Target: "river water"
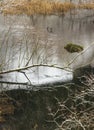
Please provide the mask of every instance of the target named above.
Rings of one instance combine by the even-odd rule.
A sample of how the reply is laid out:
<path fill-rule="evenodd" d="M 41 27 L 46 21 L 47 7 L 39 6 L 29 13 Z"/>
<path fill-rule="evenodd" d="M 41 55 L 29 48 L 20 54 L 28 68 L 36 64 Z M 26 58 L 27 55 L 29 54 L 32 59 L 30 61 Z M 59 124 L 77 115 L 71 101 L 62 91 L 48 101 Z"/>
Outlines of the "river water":
<path fill-rule="evenodd" d="M 45 64 L 63 67 L 67 67 L 70 71 L 63 70 L 52 67 L 36 67 L 27 69 L 19 72 L 15 72 L 3 75 L 2 81 L 13 82 L 18 82 L 25 83 L 29 82 L 31 84 L 36 85 L 47 84 L 45 83 L 64 82 L 69 81 L 73 79 L 73 71 L 78 68 L 90 64 L 93 66 L 94 54 L 94 12 L 90 10 L 89 11 L 85 10 L 81 11 L 77 10 L 73 10 L 73 11 L 66 13 L 66 15 L 60 16 L 45 16 L 41 15 L 41 16 L 37 15 L 33 16 L 27 16 L 23 15 L 19 16 L 6 16 L 0 15 L 0 65 L 0 69 L 4 71 L 28 66 L 38 64 Z M 81 53 L 70 53 L 65 50 L 64 46 L 69 43 L 73 43 L 75 44 L 82 45 L 84 49 L 85 50 Z"/>
<path fill-rule="evenodd" d="M 42 84 L 42 85 L 50 83 L 59 82 L 67 82 L 73 79 L 73 71 L 78 68 L 90 64 L 94 67 L 94 12 L 90 10 L 89 11 L 85 10 L 81 12 L 78 10 L 74 10 L 62 16 L 38 16 L 40 15 L 32 16 L 27 16 L 23 15 L 19 16 L 4 16 L 0 14 L 0 70 L 3 71 L 7 71 L 7 70 L 19 68 L 36 64 L 47 64 L 54 65 L 62 67 L 68 67 L 71 71 L 62 70 L 50 67 L 39 67 L 31 68 L 19 72 L 15 72 L 7 74 L 3 74 L 0 79 L 0 81 L 14 83 L 12 82 L 20 83 L 24 83 L 28 82 L 32 84 L 37 86 Z M 3 85 L 3 82 L 0 86 L 1 90 L 7 89 L 12 89 L 11 91 L 7 91 L 8 95 L 17 101 L 22 104 L 22 109 L 15 105 L 19 110 L 15 112 L 14 116 L 6 117 L 7 122 L 3 123 L 0 123 L 0 129 L 3 130 L 53 130 L 57 127 L 53 123 L 49 123 L 49 117 L 48 119 L 49 111 L 48 111 L 51 107 L 53 111 L 58 109 L 56 97 L 60 101 L 65 101 L 69 96 L 69 98 L 75 94 L 75 88 L 74 84 L 70 84 L 69 86 L 65 85 L 57 85 L 53 85 L 49 88 L 44 90 L 32 91 L 20 90 L 22 89 L 12 90 L 18 88 L 25 88 L 29 86 L 23 86 L 17 85 L 18 86 L 12 84 L 8 85 Z M 65 50 L 64 46 L 71 42 L 83 46 L 84 51 L 80 53 L 70 53 Z M 71 91 L 67 89 L 71 86 Z"/>

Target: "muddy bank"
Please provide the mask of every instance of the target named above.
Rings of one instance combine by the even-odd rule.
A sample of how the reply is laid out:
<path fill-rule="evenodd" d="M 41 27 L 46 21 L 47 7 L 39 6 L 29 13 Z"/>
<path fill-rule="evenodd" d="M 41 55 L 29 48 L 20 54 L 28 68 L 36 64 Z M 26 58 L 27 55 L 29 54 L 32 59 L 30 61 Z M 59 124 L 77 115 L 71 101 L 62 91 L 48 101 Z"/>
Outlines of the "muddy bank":
<path fill-rule="evenodd" d="M 21 89 L 16 90 L 6 91 L 6 95 L 7 95 L 16 101 L 17 101 L 19 105 L 20 103 L 19 108 L 14 101 L 14 104 L 13 104 L 16 108 L 15 112 L 14 110 L 14 115 L 8 115 L 4 116 L 5 120 L 6 120 L 5 123 L 0 123 L 0 126 L 1 130 L 8 130 L 6 129 L 13 130 L 21 130 L 19 129 L 28 130 L 50 130 L 54 129 L 58 127 L 55 123 L 54 120 L 55 117 L 57 122 L 60 124 L 62 123 L 60 122 L 66 122 L 67 118 L 68 119 L 71 121 L 68 123 L 63 125 L 63 128 L 68 129 L 66 128 L 70 127 L 76 130 L 77 129 L 82 127 L 73 119 L 76 118 L 76 120 L 80 120 L 83 125 L 86 129 L 87 130 L 93 130 L 94 126 L 93 126 L 94 102 L 94 98 L 93 91 L 91 91 L 92 87 L 90 88 L 84 85 L 80 86 L 76 84 L 72 83 L 69 84 L 65 85 L 53 86 L 53 87 L 49 89 L 36 91 L 32 91 L 20 90 Z M 53 117 L 52 113 L 53 114 L 54 114 L 56 113 L 57 114 Z M 70 126 L 72 122 L 73 124 L 74 125 Z M 59 111 L 56 110 L 63 110 L 59 112 Z M 71 117 L 72 115 L 72 119 Z"/>
<path fill-rule="evenodd" d="M 1 107 L 2 108 L 2 104 L 5 104 L 3 105 L 8 107 L 2 110 L 2 109 L 1 109 L 0 122 L 0 129 L 3 130 L 8 130 L 6 129 L 13 130 L 22 130 L 20 129 L 27 130 L 54 130 L 59 127 L 56 123 L 60 124 L 64 122 L 63 128 L 66 129 L 70 128 L 70 127 L 75 130 L 80 129 L 82 129 L 82 126 L 87 130 L 93 130 L 94 126 L 93 124 L 94 120 L 93 116 L 94 114 L 94 93 L 93 89 L 94 85 L 94 79 L 93 81 L 94 75 L 94 70 L 91 66 L 87 66 L 76 70 L 75 80 L 69 83 L 68 82 L 62 85 L 54 84 L 47 85 L 43 87 L 44 86 L 40 86 L 40 88 L 36 89 L 29 90 L 23 89 L 14 89 L 7 91 L 7 88 L 6 91 L 1 92 L 2 98 L 0 96 L 0 109 Z M 79 123 L 79 119 L 80 121 L 82 125 L 80 125 Z M 67 124 L 67 120 L 71 120 L 68 122 Z M 55 123 L 54 120 L 55 119 L 56 122 Z M 15 88 L 15 87 L 16 86 L 12 87 Z M 41 87 L 43 88 L 42 90 Z"/>

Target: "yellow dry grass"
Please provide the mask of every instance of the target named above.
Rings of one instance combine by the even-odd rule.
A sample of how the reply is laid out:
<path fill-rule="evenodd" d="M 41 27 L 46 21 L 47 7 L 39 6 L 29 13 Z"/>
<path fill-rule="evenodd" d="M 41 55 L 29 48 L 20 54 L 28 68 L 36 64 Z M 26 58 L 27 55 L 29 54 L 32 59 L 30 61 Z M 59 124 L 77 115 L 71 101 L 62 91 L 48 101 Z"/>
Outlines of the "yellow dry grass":
<path fill-rule="evenodd" d="M 1 8 L 2 6 L 2 13 L 7 14 L 5 15 L 10 14 L 25 14 L 29 15 L 38 14 L 61 14 L 66 12 L 70 10 L 71 9 L 77 8 L 84 9 L 94 9 L 94 2 L 92 5 L 91 3 L 83 4 L 76 5 L 70 2 L 63 2 L 65 3 L 55 1 L 45 0 L 7 0 L 7 2 L 1 3 L 0 4 Z"/>
<path fill-rule="evenodd" d="M 94 3 L 88 3 L 86 4 L 82 4 L 78 6 L 78 8 L 83 9 L 94 9 Z"/>
<path fill-rule="evenodd" d="M 9 1 L 6 3 L 2 4 L 2 12 L 5 14 L 23 14 L 23 13 L 28 15 L 37 14 L 52 14 L 59 13 L 63 13 L 73 8 L 75 8 L 74 4 L 67 2 L 69 3 L 65 2 L 65 3 L 58 2 L 47 0 L 31 0 L 33 1 L 25 0 L 19 0 L 21 1 L 17 0 L 13 0 L 15 1 Z"/>

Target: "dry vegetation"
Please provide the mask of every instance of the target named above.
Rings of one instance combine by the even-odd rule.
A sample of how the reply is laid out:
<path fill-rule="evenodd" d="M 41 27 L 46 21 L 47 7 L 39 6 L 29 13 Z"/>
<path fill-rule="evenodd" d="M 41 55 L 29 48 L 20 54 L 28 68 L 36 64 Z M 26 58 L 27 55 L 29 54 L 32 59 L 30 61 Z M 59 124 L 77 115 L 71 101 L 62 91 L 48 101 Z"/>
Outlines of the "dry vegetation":
<path fill-rule="evenodd" d="M 9 0 L 6 2 L 2 2 L 0 3 L 0 7 L 2 7 L 1 10 L 2 13 L 7 14 L 25 14 L 29 15 L 36 14 L 58 14 L 56 13 L 62 14 L 70 10 L 71 9 L 77 8 L 84 9 L 94 9 L 94 3 L 84 3 L 76 5 L 70 2 L 65 2 L 63 3 L 58 1 L 42 0 L 44 1 L 40 0 L 20 0 L 22 1 L 18 0 Z"/>
<path fill-rule="evenodd" d="M 76 5 L 70 2 L 66 2 L 62 3 L 57 1 L 43 0 L 44 1 L 40 0 L 20 0 L 22 1 L 18 0 L 9 0 L 6 2 L 1 2 L 0 5 L 2 8 L 1 7 L 1 12 L 5 14 L 25 14 L 29 15 L 36 14 L 58 14 L 56 13 L 62 14 L 70 10 L 71 9 L 77 8 L 84 9 L 94 9 L 94 3 L 84 3 Z"/>
<path fill-rule="evenodd" d="M 87 3 L 89 4 L 82 4 L 78 5 L 78 8 L 83 9 L 94 9 L 94 3 L 90 4 L 92 3 Z"/>
<path fill-rule="evenodd" d="M 2 13 L 7 14 L 23 14 L 23 13 L 28 15 L 37 14 L 50 14 L 63 13 L 71 9 L 75 8 L 74 4 L 67 2 L 63 3 L 46 0 L 41 1 L 43 0 L 33 0 L 31 1 L 27 0 L 29 1 L 25 0 L 20 1 L 18 0 L 13 0 L 15 1 L 10 1 L 3 3 L 3 2 L 1 3 L 2 9 Z"/>
<path fill-rule="evenodd" d="M 57 102 L 58 109 L 56 111 L 52 111 L 54 110 L 50 108 L 49 111 L 49 115 L 51 119 L 49 122 L 54 122 L 52 123 L 56 124 L 56 129 L 54 130 L 94 130 L 94 74 L 83 77 L 85 78 L 83 79 L 87 81 L 82 82 L 83 85 L 86 85 L 84 86 L 80 86 L 76 84 L 76 87 L 75 84 L 73 88 L 73 84 L 70 88 L 69 86 L 69 97 L 64 101 L 60 101 L 57 99 L 56 98 Z M 74 91 L 76 92 L 73 92 Z"/>

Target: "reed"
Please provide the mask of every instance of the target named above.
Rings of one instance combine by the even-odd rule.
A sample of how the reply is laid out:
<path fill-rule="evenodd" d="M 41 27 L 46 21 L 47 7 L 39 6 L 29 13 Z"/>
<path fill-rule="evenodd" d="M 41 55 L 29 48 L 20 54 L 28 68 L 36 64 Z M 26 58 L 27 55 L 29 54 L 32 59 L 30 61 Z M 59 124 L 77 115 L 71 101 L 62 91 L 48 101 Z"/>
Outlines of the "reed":
<path fill-rule="evenodd" d="M 78 8 L 83 9 L 94 9 L 94 3 L 87 3 L 85 4 L 80 4 L 79 3 Z"/>
<path fill-rule="evenodd" d="M 71 9 L 77 8 L 82 9 L 94 9 L 94 3 L 83 3 L 76 5 L 70 2 L 61 2 L 57 1 L 43 0 L 13 0 L 15 1 L 11 0 L 6 1 L 8 2 L 2 2 L 0 3 L 0 7 L 2 7 L 2 13 L 7 14 L 12 14 L 10 15 L 17 14 L 25 14 L 29 15 L 38 14 L 62 14 L 70 10 Z"/>
<path fill-rule="evenodd" d="M 54 1 L 45 0 L 41 1 L 43 0 L 34 0 L 30 1 L 24 0 L 21 1 L 17 0 L 18 1 L 14 0 L 16 1 L 12 1 L 5 3 L 2 4 L 2 12 L 5 14 L 23 14 L 23 13 L 28 15 L 37 14 L 54 14 L 67 12 L 69 10 L 75 8 L 75 5 L 73 3 L 67 2 L 63 3 Z"/>

